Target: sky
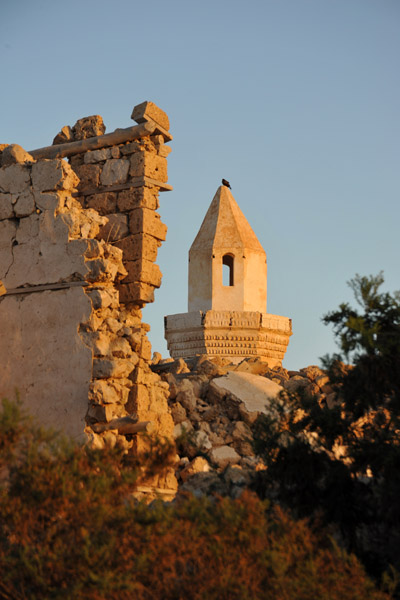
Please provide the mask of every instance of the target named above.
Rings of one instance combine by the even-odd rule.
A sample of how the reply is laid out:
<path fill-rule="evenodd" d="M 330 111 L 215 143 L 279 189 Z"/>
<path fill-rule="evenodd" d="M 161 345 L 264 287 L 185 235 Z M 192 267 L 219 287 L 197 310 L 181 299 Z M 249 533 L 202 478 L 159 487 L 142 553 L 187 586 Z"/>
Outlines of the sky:
<path fill-rule="evenodd" d="M 337 349 L 331 329 L 322 323 L 321 317 L 344 301 L 354 302 L 347 282 L 356 275 L 385 274 L 384 291 L 400 290 L 400 177 L 400 67 L 400 2 L 396 0 L 192 0 L 113 0 L 0 0 L 0 143 L 17 143 L 29 150 L 49 145 L 60 128 L 88 115 L 101 114 L 108 131 L 133 125 L 130 117 L 133 106 L 145 100 L 153 101 L 169 115 L 173 137 L 168 163 L 172 192 L 160 194 L 160 213 L 169 230 L 157 260 L 163 274 L 162 287 L 156 291 L 155 303 L 144 308 L 143 320 L 151 325 L 150 339 L 154 350 L 168 356 L 163 330 L 163 316 L 187 311 L 187 254 L 222 178 L 229 179 L 235 198 L 268 255 L 268 312 L 292 318 L 293 332 L 283 365 L 293 370 L 320 363 L 320 357 Z"/>

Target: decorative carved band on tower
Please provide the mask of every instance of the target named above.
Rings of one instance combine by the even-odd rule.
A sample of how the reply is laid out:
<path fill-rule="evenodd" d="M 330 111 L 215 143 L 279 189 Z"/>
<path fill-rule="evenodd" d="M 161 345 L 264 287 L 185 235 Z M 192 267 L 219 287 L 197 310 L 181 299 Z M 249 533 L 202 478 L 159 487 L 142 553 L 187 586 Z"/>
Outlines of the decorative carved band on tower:
<path fill-rule="evenodd" d="M 189 252 L 189 280 L 188 313 L 165 316 L 165 336 L 171 356 L 187 358 L 200 354 L 229 357 L 234 363 L 246 357 L 260 357 L 271 366 L 281 365 L 292 332 L 291 319 L 266 313 L 267 295 L 267 264 L 265 252 L 228 188 L 222 185 L 217 191 Z"/>

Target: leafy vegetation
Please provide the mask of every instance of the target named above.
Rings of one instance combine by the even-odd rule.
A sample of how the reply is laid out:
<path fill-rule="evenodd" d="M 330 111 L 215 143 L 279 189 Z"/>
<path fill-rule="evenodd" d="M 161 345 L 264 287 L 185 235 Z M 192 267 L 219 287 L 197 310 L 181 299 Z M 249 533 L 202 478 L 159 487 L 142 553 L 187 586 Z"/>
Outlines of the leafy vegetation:
<path fill-rule="evenodd" d="M 389 596 L 377 590 L 355 557 L 344 552 L 328 536 L 311 531 L 305 520 L 295 520 L 282 510 L 248 492 L 239 500 L 217 498 L 209 499 L 186 496 L 171 504 L 156 501 L 147 506 L 132 499 L 137 473 L 117 450 L 97 451 L 77 447 L 53 434 L 41 430 L 20 413 L 18 406 L 4 401 L 0 421 L 0 600 L 40 599 L 131 600 L 165 599 L 242 600 L 250 599 L 323 600 L 387 600 Z"/>
<path fill-rule="evenodd" d="M 400 598 L 397 571 L 400 566 L 400 295 L 380 292 L 384 277 L 379 276 L 357 277 L 350 282 L 360 309 L 344 304 L 324 317 L 324 322 L 333 326 L 340 350 L 338 354 L 323 359 L 336 395 L 336 403 L 321 404 L 318 398 L 301 393 L 284 394 L 275 404 L 269 415 L 259 419 L 255 427 L 256 449 L 268 466 L 257 486 L 260 496 L 273 498 L 292 511 L 295 516 L 312 518 L 312 522 L 328 526 L 337 540 L 361 559 L 370 574 L 378 579 L 383 578 Z"/>

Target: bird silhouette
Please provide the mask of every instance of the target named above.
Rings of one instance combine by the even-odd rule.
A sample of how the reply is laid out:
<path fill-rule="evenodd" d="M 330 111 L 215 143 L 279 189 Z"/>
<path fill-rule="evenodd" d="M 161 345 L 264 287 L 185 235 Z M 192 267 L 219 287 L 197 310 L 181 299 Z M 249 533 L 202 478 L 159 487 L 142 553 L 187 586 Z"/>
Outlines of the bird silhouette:
<path fill-rule="evenodd" d="M 230 189 L 231 189 L 231 187 L 229 181 L 228 181 L 224 179 L 222 179 L 222 184 Z"/>

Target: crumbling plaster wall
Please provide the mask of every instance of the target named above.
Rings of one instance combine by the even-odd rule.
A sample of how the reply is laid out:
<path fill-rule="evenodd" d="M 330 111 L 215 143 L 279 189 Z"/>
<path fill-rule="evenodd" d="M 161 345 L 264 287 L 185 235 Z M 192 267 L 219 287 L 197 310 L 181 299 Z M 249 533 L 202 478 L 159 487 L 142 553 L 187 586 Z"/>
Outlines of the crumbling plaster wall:
<path fill-rule="evenodd" d="M 173 424 L 167 403 L 168 385 L 150 370 L 151 346 L 147 336 L 150 327 L 142 321 L 141 307 L 154 300 L 154 289 L 161 285 L 161 272 L 155 263 L 158 249 L 166 235 L 166 228 L 156 211 L 159 205 L 158 192 L 171 189 L 167 182 L 167 157 L 170 149 L 164 144 L 171 139 L 167 116 L 150 102 L 134 108 L 133 117 L 140 123 L 150 123 L 151 127 L 135 139 L 117 144 L 100 139 L 105 130 L 100 117 L 81 119 L 74 128 L 64 127 L 54 142 L 57 146 L 27 153 L 14 147 L 4 148 L 0 176 L 0 278 L 7 292 L 0 297 L 0 363 L 1 367 L 0 396 L 14 397 L 16 388 L 23 402 L 42 422 L 81 439 L 86 424 L 86 432 L 96 446 L 121 444 L 140 453 L 147 443 L 138 436 L 119 435 L 118 428 L 101 427 L 117 418 L 129 415 L 139 421 L 151 421 L 155 435 L 172 437 Z M 177 485 L 171 470 L 151 482 L 154 487 L 173 489 Z M 81 140 L 98 141 L 96 150 L 66 153 L 66 148 Z M 40 156 L 54 155 L 54 151 L 69 157 L 69 163 L 59 158 L 47 159 Z"/>

